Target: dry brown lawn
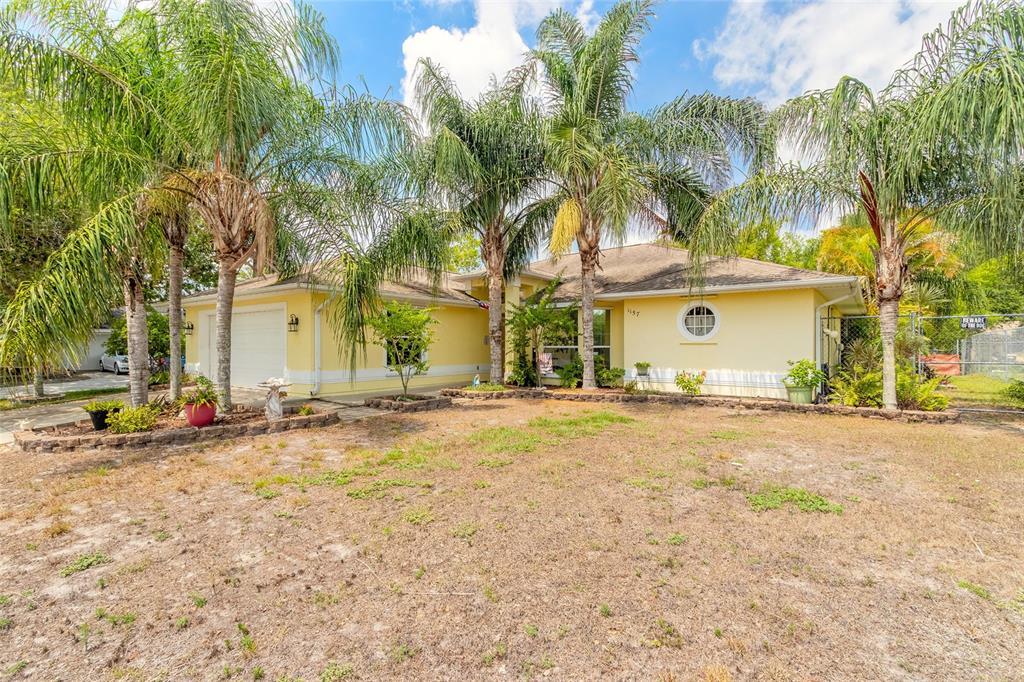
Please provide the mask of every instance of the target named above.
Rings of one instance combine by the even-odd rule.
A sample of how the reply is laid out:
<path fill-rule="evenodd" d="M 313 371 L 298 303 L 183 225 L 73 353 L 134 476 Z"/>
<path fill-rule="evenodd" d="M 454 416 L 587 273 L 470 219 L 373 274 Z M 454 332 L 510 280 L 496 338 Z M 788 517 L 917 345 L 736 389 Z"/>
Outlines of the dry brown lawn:
<path fill-rule="evenodd" d="M 328 429 L 129 454 L 26 455 L 5 449 L 0 459 L 0 679 L 85 680 L 236 680 L 446 679 L 839 680 L 1024 679 L 1024 439 L 1018 427 L 993 425 L 912 425 L 860 418 L 747 412 L 697 407 L 644 406 L 599 408 L 575 403 L 487 401 L 422 415 L 384 418 Z"/>

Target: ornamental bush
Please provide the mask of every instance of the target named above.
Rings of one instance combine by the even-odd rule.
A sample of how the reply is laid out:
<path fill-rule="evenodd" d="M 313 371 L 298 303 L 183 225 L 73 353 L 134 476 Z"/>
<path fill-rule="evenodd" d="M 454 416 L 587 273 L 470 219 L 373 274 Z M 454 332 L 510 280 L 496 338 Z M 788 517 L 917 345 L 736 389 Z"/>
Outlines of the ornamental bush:
<path fill-rule="evenodd" d="M 150 406 L 144 405 L 133 408 L 126 408 L 108 415 L 107 420 L 108 427 L 111 432 L 117 434 L 124 434 L 148 431 L 155 426 L 157 418 L 157 411 Z"/>

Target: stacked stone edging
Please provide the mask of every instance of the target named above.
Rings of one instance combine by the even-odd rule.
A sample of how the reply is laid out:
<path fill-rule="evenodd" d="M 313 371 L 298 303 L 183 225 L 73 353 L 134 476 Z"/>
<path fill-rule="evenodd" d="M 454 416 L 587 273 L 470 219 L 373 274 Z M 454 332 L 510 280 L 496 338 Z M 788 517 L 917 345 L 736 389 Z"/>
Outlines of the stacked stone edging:
<path fill-rule="evenodd" d="M 465 398 L 481 400 L 502 399 L 543 399 L 603 403 L 642 403 L 687 404 L 787 412 L 798 412 L 824 414 L 848 415 L 909 422 L 950 423 L 959 421 L 960 413 L 955 410 L 936 412 L 909 410 L 886 410 L 878 408 L 861 408 L 830 404 L 800 404 L 768 399 L 720 397 L 712 396 L 691 396 L 680 394 L 633 394 L 606 392 L 574 393 L 525 389 L 510 389 L 503 391 L 478 391 L 459 389 L 443 389 L 440 394 L 453 398 Z"/>
<path fill-rule="evenodd" d="M 365 406 L 402 413 L 417 412 L 440 409 L 452 406 L 452 397 L 443 396 L 441 397 L 409 401 L 405 400 L 397 400 L 397 396 L 384 396 L 365 399 Z"/>
<path fill-rule="evenodd" d="M 24 452 L 68 452 L 83 449 L 115 449 L 144 447 L 154 445 L 180 445 L 207 440 L 259 435 L 329 425 L 340 421 L 337 412 L 322 412 L 309 415 L 293 415 L 271 422 L 260 419 L 249 423 L 214 425 L 198 428 L 189 426 L 166 430 L 125 434 L 95 433 L 65 436 L 52 435 L 55 430 L 68 425 L 45 427 L 14 433 L 14 444 Z"/>

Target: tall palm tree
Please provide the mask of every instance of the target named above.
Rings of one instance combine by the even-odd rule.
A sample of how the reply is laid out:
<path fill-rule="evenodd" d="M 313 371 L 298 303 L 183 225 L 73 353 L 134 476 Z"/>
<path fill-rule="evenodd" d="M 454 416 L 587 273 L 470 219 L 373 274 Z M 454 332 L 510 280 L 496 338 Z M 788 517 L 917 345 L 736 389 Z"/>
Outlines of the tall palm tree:
<path fill-rule="evenodd" d="M 59 140 L 42 154 L 23 148 L 13 154 L 26 179 L 73 180 L 85 195 L 93 198 L 94 213 L 55 256 L 33 291 L 15 302 L 25 331 L 21 348 L 42 341 L 58 351 L 88 335 L 115 283 L 107 273 L 125 271 L 127 284 L 159 235 L 159 206 L 176 203 L 166 195 L 180 196 L 212 235 L 219 266 L 217 320 L 217 377 L 223 407 L 230 409 L 230 326 L 234 287 L 239 269 L 250 262 L 257 272 L 272 261 L 281 221 L 329 223 L 350 200 L 373 212 L 371 186 L 387 175 L 367 168 L 366 157 L 407 139 L 407 119 L 395 106 L 347 91 L 339 95 L 328 82 L 326 100 L 314 97 L 305 79 L 333 69 L 337 47 L 323 29 L 321 16 L 303 5 L 256 9 L 247 0 L 164 0 L 131 9 L 117 22 L 111 22 L 96 2 L 73 3 L 26 0 L 52 31 L 21 31 L 14 15 L 0 26 L 5 50 L 0 59 L 0 74 L 16 85 L 61 107 L 88 145 Z M 59 305 L 61 324 L 44 333 L 35 322 Z M 154 57 L 149 61 L 134 58 L 141 45 Z M 132 382 L 144 382 L 144 371 L 133 372 Z"/>
<path fill-rule="evenodd" d="M 763 109 L 755 100 L 741 100 L 707 94 L 684 95 L 644 114 L 629 112 L 626 105 L 635 77 L 632 69 L 639 60 L 637 50 L 653 15 L 651 0 L 626 0 L 615 5 L 589 37 L 577 17 L 558 9 L 541 22 L 528 69 L 541 67 L 544 90 L 552 118 L 546 137 L 548 175 L 559 202 L 550 245 L 554 254 L 567 252 L 575 241 L 581 263 L 584 388 L 595 388 L 593 345 L 594 280 L 604 241 L 624 241 L 629 227 L 662 231 L 682 238 L 707 206 L 713 193 L 731 182 L 733 154 L 751 161 L 760 161 Z"/>
<path fill-rule="evenodd" d="M 886 409 L 896 409 L 896 341 L 899 305 L 912 278 L 909 254 L 933 223 L 947 231 L 964 234 L 997 252 L 1020 252 L 1024 239 L 1020 218 L 1024 199 L 1024 9 L 1010 0 L 972 2 L 954 13 L 946 26 L 925 37 L 919 54 L 878 93 L 856 78 L 844 77 L 832 89 L 807 93 L 784 104 L 771 116 L 780 142 L 792 144 L 804 162 L 781 165 L 726 193 L 697 228 L 694 238 L 698 252 L 721 248 L 731 238 L 721 232 L 725 212 L 748 219 L 771 212 L 780 217 L 807 219 L 828 210 L 859 211 L 866 216 L 873 239 L 874 274 L 883 351 L 883 404 Z"/>
<path fill-rule="evenodd" d="M 536 246 L 540 232 L 539 225 L 551 203 L 537 200 L 543 171 L 543 149 L 541 135 L 541 116 L 517 89 L 495 85 L 473 102 L 464 102 L 451 78 L 431 60 L 421 60 L 415 88 L 416 98 L 430 131 L 430 137 L 422 147 L 422 161 L 431 195 L 443 195 L 447 207 L 455 211 L 461 224 L 479 239 L 481 260 L 487 273 L 490 358 L 490 382 L 503 383 L 505 364 L 504 339 L 505 333 L 503 295 L 505 281 L 527 263 Z"/>

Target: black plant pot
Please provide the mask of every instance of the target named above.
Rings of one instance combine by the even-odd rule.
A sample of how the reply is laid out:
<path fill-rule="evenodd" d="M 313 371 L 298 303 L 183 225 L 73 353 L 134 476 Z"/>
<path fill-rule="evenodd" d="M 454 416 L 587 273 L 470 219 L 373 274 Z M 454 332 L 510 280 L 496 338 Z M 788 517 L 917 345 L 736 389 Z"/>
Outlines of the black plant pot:
<path fill-rule="evenodd" d="M 109 414 L 120 411 L 119 409 L 107 410 L 88 411 L 94 430 L 99 431 L 105 430 L 108 428 L 107 419 Z"/>

